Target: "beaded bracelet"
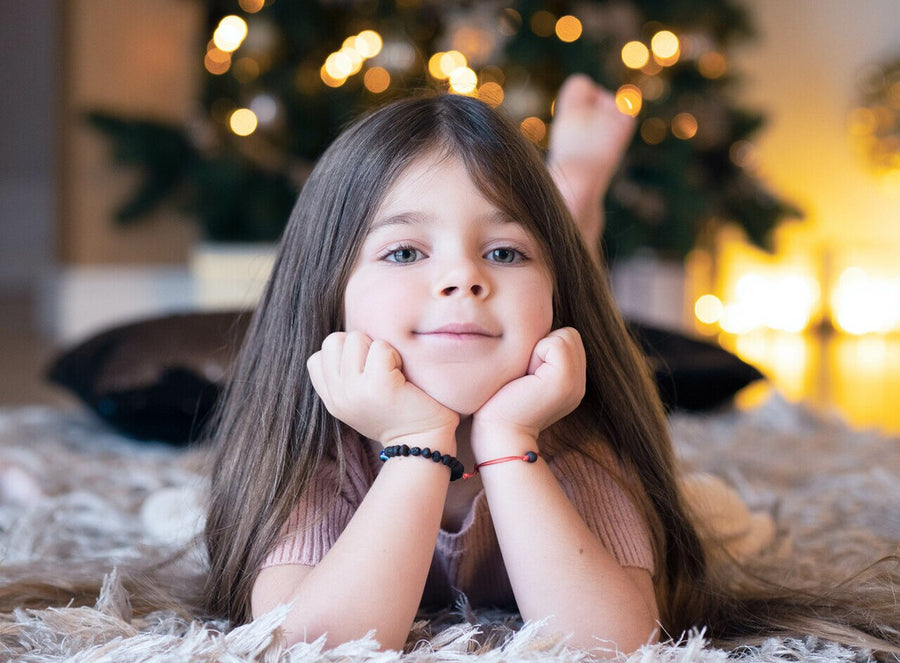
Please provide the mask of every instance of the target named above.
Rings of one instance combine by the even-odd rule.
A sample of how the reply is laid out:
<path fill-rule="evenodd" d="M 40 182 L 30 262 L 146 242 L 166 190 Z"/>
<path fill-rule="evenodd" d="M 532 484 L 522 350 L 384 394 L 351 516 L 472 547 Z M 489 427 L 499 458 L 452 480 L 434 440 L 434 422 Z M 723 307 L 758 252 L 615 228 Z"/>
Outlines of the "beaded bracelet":
<path fill-rule="evenodd" d="M 440 463 L 448 467 L 451 473 L 450 481 L 454 481 L 463 477 L 464 473 L 464 468 L 462 463 L 456 458 L 449 455 L 443 454 L 439 451 L 428 448 L 412 447 L 404 444 L 402 445 L 395 445 L 383 448 L 380 454 L 380 459 L 385 462 L 390 458 L 404 456 L 416 456 L 427 459 L 430 459 L 436 463 Z"/>
<path fill-rule="evenodd" d="M 476 464 L 472 473 L 463 474 L 463 479 L 468 479 L 478 474 L 481 467 L 507 462 L 518 460 L 530 463 L 536 462 L 540 454 L 536 452 L 530 451 L 522 455 L 518 455 L 502 457 L 489 460 Z"/>

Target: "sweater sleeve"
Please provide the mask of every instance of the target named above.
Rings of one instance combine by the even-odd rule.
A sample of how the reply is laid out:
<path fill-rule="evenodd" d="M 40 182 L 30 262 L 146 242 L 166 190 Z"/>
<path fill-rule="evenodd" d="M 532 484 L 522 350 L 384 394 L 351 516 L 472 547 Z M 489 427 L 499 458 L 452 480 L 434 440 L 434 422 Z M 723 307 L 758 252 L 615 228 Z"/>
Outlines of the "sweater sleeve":
<path fill-rule="evenodd" d="M 639 490 L 636 479 L 629 480 L 629 475 L 611 452 L 606 468 L 578 452 L 561 452 L 553 457 L 549 464 L 567 496 L 590 529 L 600 540 L 613 557 L 623 566 L 641 568 L 655 574 L 654 555 L 648 526 L 628 488 Z"/>
<path fill-rule="evenodd" d="M 328 463 L 321 468 L 304 494 L 296 503 L 273 546 L 260 568 L 289 564 L 316 566 L 331 548 L 352 518 L 373 480 L 371 468 L 367 462 L 365 450 L 359 447 L 358 453 L 347 453 L 346 472 L 340 493 L 335 496 L 334 489 L 339 480 L 336 463 Z"/>

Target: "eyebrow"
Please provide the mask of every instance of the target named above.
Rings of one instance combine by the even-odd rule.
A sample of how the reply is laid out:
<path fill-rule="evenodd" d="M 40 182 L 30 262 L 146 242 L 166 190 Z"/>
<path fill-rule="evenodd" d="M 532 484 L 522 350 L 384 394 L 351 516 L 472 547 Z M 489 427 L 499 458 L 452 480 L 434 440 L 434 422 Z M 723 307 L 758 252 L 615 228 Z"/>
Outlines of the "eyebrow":
<path fill-rule="evenodd" d="M 375 219 L 372 223 L 368 231 L 370 234 L 383 228 L 398 225 L 413 225 L 427 223 L 427 217 L 417 212 L 402 212 L 397 214 Z M 514 219 L 511 215 L 504 211 L 497 209 L 484 217 L 485 220 L 493 224 L 499 225 L 512 224 L 523 225 Z"/>

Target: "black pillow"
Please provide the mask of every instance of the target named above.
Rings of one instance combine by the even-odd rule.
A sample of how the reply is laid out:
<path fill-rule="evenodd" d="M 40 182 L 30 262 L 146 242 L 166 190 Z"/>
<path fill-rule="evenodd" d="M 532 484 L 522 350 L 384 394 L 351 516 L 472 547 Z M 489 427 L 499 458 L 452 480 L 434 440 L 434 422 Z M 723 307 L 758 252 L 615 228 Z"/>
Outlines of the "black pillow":
<path fill-rule="evenodd" d="M 667 409 L 697 411 L 710 410 L 728 403 L 736 392 L 750 383 L 764 377 L 756 368 L 716 345 L 675 332 L 638 323 L 633 321 L 628 323 L 629 329 L 646 356 L 653 371 L 660 396 Z"/>
<path fill-rule="evenodd" d="M 179 314 L 133 322 L 104 331 L 61 353 L 47 370 L 48 378 L 72 391 L 104 420 L 123 433 L 135 438 L 185 444 L 197 437 L 219 394 L 224 376 L 246 331 L 250 315 L 249 310 Z M 651 362 L 662 400 L 668 409 L 704 410 L 723 405 L 743 386 L 762 377 L 761 373 L 735 356 L 710 343 L 637 323 L 630 323 L 629 328 Z"/>
<path fill-rule="evenodd" d="M 102 418 L 122 433 L 141 440 L 158 440 L 182 445 L 196 438 L 205 423 L 218 396 L 221 383 L 246 330 L 250 315 L 248 310 L 178 314 L 138 321 L 106 330 L 61 353 L 47 369 L 47 378 L 70 390 Z"/>

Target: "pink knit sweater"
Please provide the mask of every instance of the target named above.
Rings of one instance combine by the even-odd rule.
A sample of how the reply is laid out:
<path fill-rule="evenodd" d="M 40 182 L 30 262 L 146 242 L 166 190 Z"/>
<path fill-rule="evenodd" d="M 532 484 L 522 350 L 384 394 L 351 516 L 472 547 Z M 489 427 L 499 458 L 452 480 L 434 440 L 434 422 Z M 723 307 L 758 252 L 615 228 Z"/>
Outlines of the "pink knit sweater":
<path fill-rule="evenodd" d="M 493 526 L 483 489 L 476 497 L 459 531 L 440 530 L 422 601 L 422 606 L 451 605 L 462 591 L 475 606 L 514 606 L 514 598 Z M 347 454 L 347 473 L 340 495 L 323 514 L 316 506 L 328 499 L 338 478 L 336 465 L 325 465 L 310 488 L 291 513 L 278 541 L 263 563 L 263 568 L 283 564 L 316 565 L 329 550 L 352 517 L 383 464 L 368 444 L 350 444 Z M 576 452 L 562 452 L 549 459 L 549 466 L 578 512 L 607 549 L 621 565 L 642 568 L 654 573 L 654 560 L 647 526 L 628 494 L 608 471 L 593 461 Z M 617 469 L 621 466 L 610 451 L 608 465 Z"/>

